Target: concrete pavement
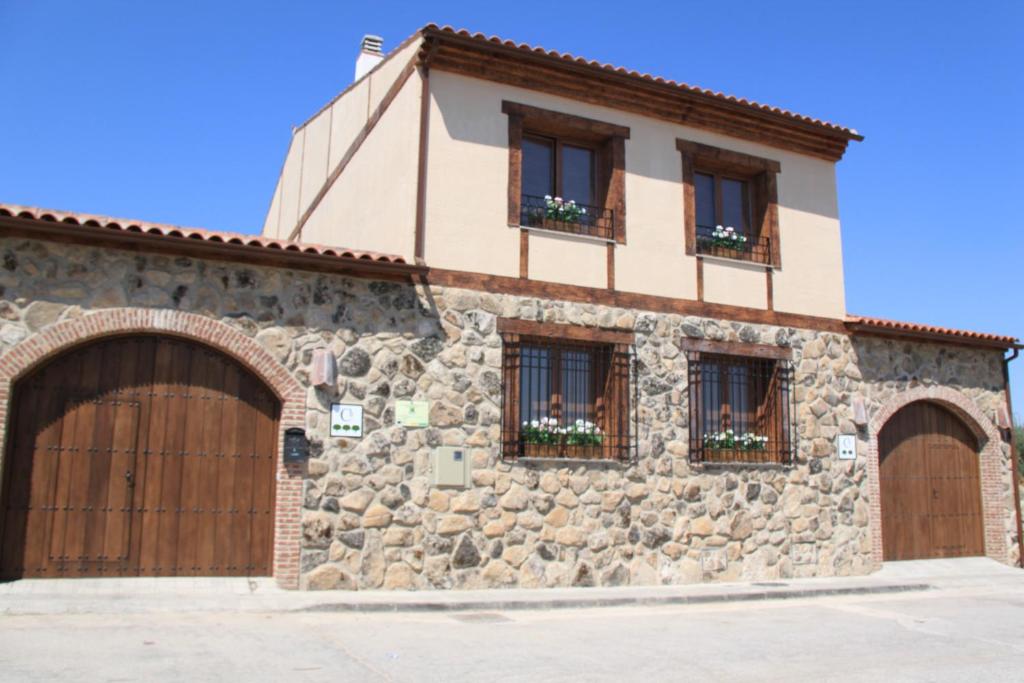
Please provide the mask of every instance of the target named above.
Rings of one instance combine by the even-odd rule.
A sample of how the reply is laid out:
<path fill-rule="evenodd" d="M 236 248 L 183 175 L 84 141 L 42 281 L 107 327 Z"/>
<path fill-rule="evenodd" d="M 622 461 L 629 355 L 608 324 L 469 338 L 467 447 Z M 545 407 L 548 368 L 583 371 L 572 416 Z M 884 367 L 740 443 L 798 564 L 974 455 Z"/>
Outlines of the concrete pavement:
<path fill-rule="evenodd" d="M 550 680 L 825 681 L 942 681 L 1019 680 L 1024 667 L 1024 580 L 1020 572 L 975 572 L 970 580 L 963 571 L 935 579 L 931 590 L 684 605 L 442 612 L 172 612 L 4 616 L 0 621 L 0 681 L 312 681 L 546 681 Z"/>
<path fill-rule="evenodd" d="M 887 563 L 880 572 L 868 576 L 779 580 L 766 582 L 722 583 L 640 587 L 397 592 L 391 591 L 357 591 L 301 592 L 280 590 L 271 579 L 157 578 L 47 580 L 26 580 L 0 584 L 0 615 L 52 614 L 117 614 L 175 612 L 282 612 L 295 611 L 352 612 L 504 610 L 679 605 L 724 602 L 746 602 L 844 595 L 892 593 L 958 586 L 982 586 L 994 582 L 1024 580 L 1024 572 L 983 558 L 919 562 Z"/>

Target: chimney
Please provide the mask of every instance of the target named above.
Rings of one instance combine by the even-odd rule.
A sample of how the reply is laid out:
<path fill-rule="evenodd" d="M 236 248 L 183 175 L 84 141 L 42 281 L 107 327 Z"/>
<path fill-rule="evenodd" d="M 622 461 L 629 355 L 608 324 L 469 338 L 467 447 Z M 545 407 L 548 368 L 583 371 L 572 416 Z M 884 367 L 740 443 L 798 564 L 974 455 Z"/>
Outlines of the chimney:
<path fill-rule="evenodd" d="M 355 67 L 355 75 L 354 80 L 358 80 L 366 74 L 382 61 L 384 57 L 382 50 L 383 38 L 375 35 L 365 35 L 362 40 L 360 50 Z"/>

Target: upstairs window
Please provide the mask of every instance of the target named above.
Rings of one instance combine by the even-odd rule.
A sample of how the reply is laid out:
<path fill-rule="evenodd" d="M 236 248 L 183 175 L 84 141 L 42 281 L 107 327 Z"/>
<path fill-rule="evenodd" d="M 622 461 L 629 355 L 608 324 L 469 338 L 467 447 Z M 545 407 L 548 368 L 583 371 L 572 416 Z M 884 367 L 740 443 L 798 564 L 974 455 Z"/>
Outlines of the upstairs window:
<path fill-rule="evenodd" d="M 777 267 L 780 265 L 778 235 L 776 174 L 781 170 L 777 162 L 678 139 L 677 146 L 683 154 L 683 171 L 687 253 L 745 260 Z"/>
<path fill-rule="evenodd" d="M 625 459 L 629 458 L 631 429 L 630 396 L 631 351 L 624 333 L 603 334 L 598 330 L 506 320 L 501 323 L 503 339 L 503 457 L 597 459 Z"/>
<path fill-rule="evenodd" d="M 590 148 L 547 137 L 524 135 L 523 142 L 522 186 L 523 196 L 533 198 L 558 197 L 567 203 L 571 201 L 580 206 L 594 208 L 595 191 L 595 150 Z"/>
<path fill-rule="evenodd" d="M 789 464 L 793 457 L 794 406 L 792 388 L 792 368 L 789 360 L 689 351 L 687 357 L 689 368 L 689 404 L 690 452 L 692 461 L 708 463 L 764 463 Z"/>
<path fill-rule="evenodd" d="M 589 119 L 506 101 L 502 109 L 509 117 L 509 226 L 559 231 L 622 242 L 625 234 L 624 169 L 624 141 L 629 135 L 628 128 Z"/>

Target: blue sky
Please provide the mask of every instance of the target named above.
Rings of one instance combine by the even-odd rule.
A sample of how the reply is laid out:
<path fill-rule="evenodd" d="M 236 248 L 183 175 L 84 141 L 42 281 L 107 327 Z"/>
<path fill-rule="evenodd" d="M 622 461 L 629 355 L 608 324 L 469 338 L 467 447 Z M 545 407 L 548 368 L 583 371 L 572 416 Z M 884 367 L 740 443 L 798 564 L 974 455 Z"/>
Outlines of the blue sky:
<path fill-rule="evenodd" d="M 291 130 L 350 82 L 358 43 L 364 32 L 384 35 L 387 50 L 427 22 L 446 23 L 593 58 L 771 104 L 857 128 L 867 140 L 853 145 L 837 168 L 849 312 L 1024 336 L 1024 310 L 1019 296 L 1024 255 L 1022 135 L 1024 3 L 880 2 L 633 2 L 602 5 L 592 2 L 327 2 L 162 2 L 0 0 L 4 43 L 0 53 L 1 201 L 246 232 L 259 231 Z M 1017 414 L 1024 414 L 1024 358 L 1011 364 Z"/>

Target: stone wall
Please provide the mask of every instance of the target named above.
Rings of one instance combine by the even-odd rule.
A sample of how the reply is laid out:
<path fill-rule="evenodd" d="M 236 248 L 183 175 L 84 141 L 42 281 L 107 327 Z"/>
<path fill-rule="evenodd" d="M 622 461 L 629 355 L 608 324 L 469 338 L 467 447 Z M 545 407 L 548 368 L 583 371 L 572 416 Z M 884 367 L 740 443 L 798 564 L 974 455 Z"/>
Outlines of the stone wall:
<path fill-rule="evenodd" d="M 1000 352 L 884 340 L 512 296 L 141 254 L 8 238 L 0 241 L 0 354 L 59 322 L 116 307 L 193 311 L 257 340 L 306 390 L 306 426 L 315 450 L 302 482 L 301 584 L 309 588 L 451 588 L 645 584 L 863 574 L 877 566 L 878 531 L 873 531 L 871 433 L 855 429 L 850 406 L 853 395 L 864 396 L 871 416 L 913 388 L 938 387 L 971 404 L 975 416 L 990 424 L 1002 399 Z M 498 317 L 635 330 L 639 385 L 637 457 L 633 463 L 505 462 L 499 458 L 502 341 L 495 328 Z M 793 347 L 799 452 L 793 467 L 700 468 L 688 461 L 685 337 Z M 1002 540 L 988 551 L 1004 561 L 1016 550 L 1007 446 L 991 444 L 995 467 L 995 518 Z M 472 489 L 436 490 L 428 484 L 429 454 L 440 445 L 465 446 L 473 458 Z M 366 436 L 360 440 L 329 438 L 329 405 L 339 400 L 364 405 Z M 325 391 L 308 386 L 313 350 L 329 348 L 340 361 L 337 385 Z M 393 406 L 396 399 L 429 400 L 431 427 L 418 430 L 394 425 Z M 833 448 L 836 434 L 858 434 L 858 460 L 837 461 Z"/>

